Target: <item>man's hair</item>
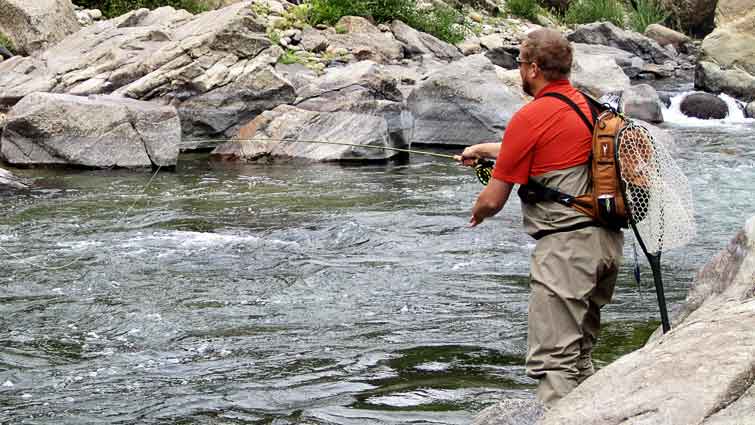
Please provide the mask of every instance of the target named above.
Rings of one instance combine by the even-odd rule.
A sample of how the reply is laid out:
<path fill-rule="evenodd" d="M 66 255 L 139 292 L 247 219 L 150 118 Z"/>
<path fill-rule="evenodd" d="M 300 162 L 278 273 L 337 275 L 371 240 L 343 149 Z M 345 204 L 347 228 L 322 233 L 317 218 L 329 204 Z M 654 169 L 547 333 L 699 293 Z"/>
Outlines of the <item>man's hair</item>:
<path fill-rule="evenodd" d="M 569 41 L 558 31 L 546 28 L 542 28 L 529 32 L 526 36 L 521 45 L 521 49 L 526 51 L 526 56 L 522 59 L 536 63 L 542 71 L 545 78 L 550 81 L 561 79 L 568 78 L 572 67 L 573 50 Z"/>

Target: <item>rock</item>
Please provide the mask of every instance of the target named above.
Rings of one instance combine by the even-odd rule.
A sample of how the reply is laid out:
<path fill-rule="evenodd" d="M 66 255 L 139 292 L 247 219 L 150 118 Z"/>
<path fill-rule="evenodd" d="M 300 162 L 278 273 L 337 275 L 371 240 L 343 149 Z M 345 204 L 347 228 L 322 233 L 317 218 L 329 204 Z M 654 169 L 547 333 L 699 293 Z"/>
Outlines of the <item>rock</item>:
<path fill-rule="evenodd" d="M 574 58 L 570 80 L 574 86 L 597 98 L 606 93 L 615 92 L 621 92 L 630 87 L 630 80 L 627 76 L 617 64 L 614 56 L 604 53 L 604 46 L 597 49 L 593 46 L 581 45 L 575 42 L 574 47 Z"/>
<path fill-rule="evenodd" d="M 27 182 L 11 173 L 11 172 L 0 167 L 0 193 L 11 191 L 23 190 L 29 188 L 29 184 Z"/>
<path fill-rule="evenodd" d="M 669 21 L 674 22 L 677 27 L 681 28 L 684 32 L 695 36 L 701 38 L 710 33 L 713 28 L 716 6 L 717 1 L 703 0 L 661 0 L 660 3 L 663 9 L 669 13 Z"/>
<path fill-rule="evenodd" d="M 660 123 L 664 121 L 661 106 L 661 101 L 656 91 L 652 86 L 645 84 L 640 84 L 629 87 L 622 93 L 620 110 L 629 117 L 638 119 L 654 123 Z"/>
<path fill-rule="evenodd" d="M 744 17 L 753 11 L 755 7 L 755 5 L 752 0 L 718 0 L 716 5 L 715 16 L 715 21 L 716 27 L 721 27 L 738 20 Z"/>
<path fill-rule="evenodd" d="M 501 47 L 488 50 L 485 55 L 492 63 L 505 69 L 518 69 L 519 64 L 515 61 L 518 54 L 518 51 L 515 51 L 509 48 Z"/>
<path fill-rule="evenodd" d="M 329 42 L 329 48 L 344 48 L 354 55 L 357 60 L 369 60 L 380 63 L 388 63 L 400 60 L 403 56 L 402 46 L 395 38 L 391 32 L 384 33 L 365 19 L 360 17 L 345 16 L 337 23 L 336 28 L 342 28 L 347 32 L 341 34 L 327 31 L 323 33 Z"/>
<path fill-rule="evenodd" d="M 755 76 L 737 68 L 723 69 L 718 65 L 714 63 L 706 61 L 700 61 L 695 70 L 695 88 L 711 92 L 723 92 L 746 101 L 755 99 Z"/>
<path fill-rule="evenodd" d="M 640 78 L 641 74 L 653 69 L 652 67 L 658 67 L 654 64 L 646 63 L 643 59 L 629 52 L 614 47 L 592 44 L 572 43 L 575 58 L 578 56 L 602 56 L 608 60 L 612 60 L 619 66 L 626 76 L 632 79 Z"/>
<path fill-rule="evenodd" d="M 406 146 L 392 146 L 387 124 L 383 117 L 343 112 L 314 112 L 287 105 L 282 105 L 271 111 L 263 112 L 252 121 L 241 128 L 238 136 L 239 140 L 226 143 L 217 147 L 210 155 L 215 159 L 252 161 L 269 158 L 302 159 L 313 161 L 348 161 L 385 160 L 398 155 L 395 151 L 330 144 L 296 143 L 294 141 L 323 141 L 380 147 L 392 147 L 405 148 Z M 259 141 L 271 139 L 268 143 Z"/>
<path fill-rule="evenodd" d="M 537 399 L 505 399 L 485 409 L 476 416 L 472 425 L 535 425 L 544 416 L 544 407 Z"/>
<path fill-rule="evenodd" d="M 665 335 L 657 334 L 644 347 L 624 356 L 605 367 L 589 378 L 546 413 L 542 425 L 558 425 L 671 424 L 751 424 L 755 413 L 753 378 L 755 367 L 755 335 L 752 331 L 755 321 L 755 217 L 751 217 L 725 249 L 700 270 L 690 290 L 682 310 L 674 320 L 671 331 Z"/>
<path fill-rule="evenodd" d="M 675 96 L 676 96 L 677 93 L 666 91 L 657 91 L 658 95 L 661 102 L 667 109 L 671 106 L 671 98 Z"/>
<path fill-rule="evenodd" d="M 474 34 L 468 34 L 464 40 L 455 45 L 464 56 L 476 55 L 482 52 L 482 48 L 480 43 L 480 39 Z"/>
<path fill-rule="evenodd" d="M 645 30 L 644 35 L 656 41 L 660 45 L 664 47 L 668 46 L 672 46 L 677 52 L 690 53 L 691 38 L 690 37 L 677 31 L 671 29 L 659 24 L 649 24 Z"/>
<path fill-rule="evenodd" d="M 752 9 L 752 13 L 718 28 L 705 38 L 702 44 L 700 59 L 695 72 L 695 87 L 702 90 L 714 92 L 721 91 L 748 101 L 755 100 L 755 30 L 755 9 Z"/>
<path fill-rule="evenodd" d="M 317 53 L 322 52 L 326 50 L 328 46 L 328 40 L 325 35 L 323 35 L 321 31 L 310 27 L 304 29 L 301 35 L 301 39 L 300 43 L 301 47 L 308 51 Z"/>
<path fill-rule="evenodd" d="M 8 59 L 14 56 L 7 48 L 1 45 L 0 46 L 0 62 L 5 59 Z"/>
<path fill-rule="evenodd" d="M 747 118 L 755 118 L 755 101 L 753 102 L 748 103 L 745 109 L 745 113 Z"/>
<path fill-rule="evenodd" d="M 16 58 L 0 63 L 0 102 L 10 106 L 27 94 L 38 91 L 67 93 L 80 95 L 109 94 L 173 105 L 179 110 L 186 138 L 209 137 L 229 137 L 235 134 L 239 125 L 262 111 L 294 100 L 294 88 L 271 69 L 283 52 L 278 46 L 272 46 L 265 33 L 266 27 L 253 12 L 251 2 L 247 1 L 195 16 L 167 6 L 153 10 L 139 9 L 122 16 L 87 27 L 33 58 Z"/>
<path fill-rule="evenodd" d="M 344 112 L 380 116 L 386 121 L 389 133 L 393 143 L 408 145 L 411 126 L 411 120 L 408 113 L 405 109 L 403 96 L 398 87 L 399 82 L 385 66 L 370 61 L 363 61 L 339 68 L 331 69 L 324 75 L 299 90 L 295 105 L 301 109 L 318 112 Z"/>
<path fill-rule="evenodd" d="M 568 40 L 575 43 L 593 44 L 606 45 L 630 52 L 647 61 L 662 64 L 668 61 L 674 61 L 673 57 L 655 41 L 643 35 L 629 31 L 623 30 L 608 22 L 599 22 L 579 26 L 575 31 L 567 35 Z"/>
<path fill-rule="evenodd" d="M 70 34 L 74 33 L 80 29 L 75 12 L 70 0 L 0 0 L 0 33 L 8 37 L 13 44 L 14 49 L 18 54 L 27 55 L 37 52 L 57 43 Z"/>
<path fill-rule="evenodd" d="M 7 117 L 7 123 L 2 135 L 1 153 L 4 158 L 10 164 L 21 166 L 44 165 L 71 165 L 97 168 L 126 167 L 175 166 L 181 134 L 180 122 L 175 108 L 111 96 L 98 96 L 82 97 L 64 94 L 34 93 L 26 97 L 12 108 Z"/>
<path fill-rule="evenodd" d="M 429 34 L 415 30 L 399 20 L 394 20 L 391 25 L 391 29 L 396 39 L 404 44 L 404 49 L 409 57 L 418 55 L 431 54 L 442 60 L 451 61 L 461 58 L 462 56 L 457 47 L 440 40 Z"/>
<path fill-rule="evenodd" d="M 728 114 L 728 105 L 722 99 L 715 95 L 708 93 L 693 93 L 686 96 L 680 104 L 680 111 L 686 116 L 704 119 L 724 119 Z"/>
<path fill-rule="evenodd" d="M 460 146 L 483 142 L 500 140 L 502 133 L 512 116 L 524 103 L 519 93 L 499 83 L 496 68 L 484 55 L 472 55 L 443 67 L 429 74 L 413 90 L 406 102 L 414 120 L 412 143 Z"/>
<path fill-rule="evenodd" d="M 503 37 L 499 34 L 490 34 L 479 38 L 481 46 L 488 50 L 492 50 L 498 48 L 504 48 L 504 41 Z"/>

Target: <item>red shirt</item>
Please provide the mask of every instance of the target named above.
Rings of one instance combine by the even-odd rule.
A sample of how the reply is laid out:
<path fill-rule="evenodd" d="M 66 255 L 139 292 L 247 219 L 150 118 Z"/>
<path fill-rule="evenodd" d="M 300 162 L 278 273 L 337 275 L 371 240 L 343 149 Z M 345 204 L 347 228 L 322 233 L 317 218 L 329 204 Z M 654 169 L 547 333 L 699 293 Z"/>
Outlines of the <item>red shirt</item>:
<path fill-rule="evenodd" d="M 568 168 L 587 162 L 592 148 L 592 134 L 579 116 L 571 107 L 561 100 L 542 96 L 548 92 L 562 93 L 576 103 L 590 121 L 592 116 L 586 99 L 565 79 L 552 82 L 538 92 L 533 100 L 515 113 L 505 131 L 501 147 L 493 173 L 493 178 L 510 183 L 526 184 L 530 176 L 536 176 L 550 171 Z"/>

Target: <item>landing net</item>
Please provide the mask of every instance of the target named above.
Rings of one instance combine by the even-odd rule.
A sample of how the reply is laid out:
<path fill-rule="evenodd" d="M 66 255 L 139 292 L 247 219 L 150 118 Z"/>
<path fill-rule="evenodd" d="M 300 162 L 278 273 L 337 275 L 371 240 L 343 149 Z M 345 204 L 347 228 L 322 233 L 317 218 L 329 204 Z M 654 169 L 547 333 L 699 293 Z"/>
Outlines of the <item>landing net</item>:
<path fill-rule="evenodd" d="M 645 246 L 648 253 L 658 253 L 685 245 L 694 237 L 696 230 L 691 191 L 686 177 L 663 144 L 655 140 L 646 128 L 629 121 L 617 136 L 617 146 L 621 176 L 630 213 L 630 221 L 636 229 Z"/>

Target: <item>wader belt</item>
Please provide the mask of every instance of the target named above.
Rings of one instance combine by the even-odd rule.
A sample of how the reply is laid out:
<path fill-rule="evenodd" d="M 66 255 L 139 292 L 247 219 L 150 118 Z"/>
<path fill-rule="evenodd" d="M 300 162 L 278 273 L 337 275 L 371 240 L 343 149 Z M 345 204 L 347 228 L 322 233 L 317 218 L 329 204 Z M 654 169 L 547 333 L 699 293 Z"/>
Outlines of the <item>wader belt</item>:
<path fill-rule="evenodd" d="M 543 201 L 548 201 L 555 202 L 571 208 L 575 198 L 572 196 L 556 190 L 547 187 L 531 179 L 530 179 L 526 185 L 521 185 L 517 192 L 522 202 L 530 204 Z M 538 240 L 545 236 L 556 233 L 567 232 L 573 231 L 589 227 L 597 227 L 602 225 L 596 221 L 587 221 L 557 229 L 547 230 L 541 230 L 531 235 L 534 239 Z"/>

